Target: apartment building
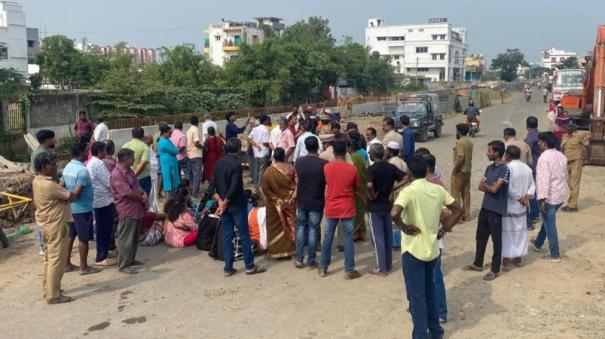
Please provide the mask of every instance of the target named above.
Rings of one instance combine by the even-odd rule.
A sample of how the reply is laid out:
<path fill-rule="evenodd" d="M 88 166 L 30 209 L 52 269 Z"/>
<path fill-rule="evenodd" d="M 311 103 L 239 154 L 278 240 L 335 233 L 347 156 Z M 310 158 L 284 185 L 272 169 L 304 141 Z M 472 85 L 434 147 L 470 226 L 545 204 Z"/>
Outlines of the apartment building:
<path fill-rule="evenodd" d="M 576 53 L 562 50 L 559 50 L 555 48 L 551 48 L 547 50 L 543 50 L 542 55 L 542 67 L 549 68 L 554 68 L 568 58 L 573 57 L 577 57 Z"/>
<path fill-rule="evenodd" d="M 17 2 L 5 1 L 0 1 L 0 68 L 13 68 L 27 76 L 28 68 L 28 58 L 26 16 L 21 5 Z"/>

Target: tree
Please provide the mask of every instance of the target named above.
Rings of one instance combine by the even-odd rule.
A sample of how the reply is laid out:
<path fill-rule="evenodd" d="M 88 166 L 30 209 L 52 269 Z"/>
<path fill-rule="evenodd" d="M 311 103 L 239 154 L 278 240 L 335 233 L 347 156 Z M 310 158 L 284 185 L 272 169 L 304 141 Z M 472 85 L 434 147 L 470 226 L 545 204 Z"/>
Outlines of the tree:
<path fill-rule="evenodd" d="M 563 62 L 558 65 L 557 66 L 558 69 L 576 69 L 580 68 L 578 60 L 576 57 L 570 57 L 566 59 Z"/>
<path fill-rule="evenodd" d="M 508 49 L 503 53 L 499 53 L 495 59 L 493 59 L 490 68 L 493 70 L 500 70 L 500 79 L 509 82 L 517 78 L 517 70 L 519 66 L 528 66 L 524 56 L 519 49 Z"/>
<path fill-rule="evenodd" d="M 24 78 L 22 74 L 18 71 L 12 68 L 0 68 L 0 102 L 9 99 L 13 99 L 18 96 L 21 89 L 23 89 Z"/>
<path fill-rule="evenodd" d="M 208 60 L 206 56 L 196 51 L 195 46 L 191 44 L 184 44 L 175 47 L 172 49 L 163 47 L 159 50 L 163 61 L 159 64 L 151 64 L 145 71 L 148 75 L 147 77 L 151 80 L 161 81 L 165 85 L 180 87 L 209 88 L 215 87 L 218 76 L 220 73 L 220 68 L 214 65 Z"/>
<path fill-rule="evenodd" d="M 80 52 L 75 49 L 73 41 L 67 37 L 62 35 L 55 35 L 44 38 L 42 42 L 43 47 L 36 57 L 37 62 L 40 66 L 40 72 L 44 79 L 52 83 L 65 87 L 74 84 L 77 76 L 76 65 L 80 65 Z"/>

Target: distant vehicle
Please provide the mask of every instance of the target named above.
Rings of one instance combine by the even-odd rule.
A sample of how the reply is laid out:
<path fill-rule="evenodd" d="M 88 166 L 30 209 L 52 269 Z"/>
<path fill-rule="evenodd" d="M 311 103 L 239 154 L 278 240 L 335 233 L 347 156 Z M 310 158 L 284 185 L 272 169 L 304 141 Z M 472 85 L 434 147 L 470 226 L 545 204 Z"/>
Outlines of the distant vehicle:
<path fill-rule="evenodd" d="M 427 93 L 425 94 L 414 94 L 404 101 L 398 104 L 395 110 L 391 114 L 397 128 L 400 128 L 400 116 L 407 115 L 410 119 L 410 126 L 413 130 L 418 141 L 427 141 L 429 132 L 432 132 L 437 139 L 441 136 L 443 122 L 442 113 L 439 106 L 439 96 L 434 93 Z"/>
<path fill-rule="evenodd" d="M 479 125 L 476 121 L 472 121 L 471 123 L 470 121 L 469 131 L 469 135 L 472 137 L 474 137 L 479 130 Z"/>
<path fill-rule="evenodd" d="M 564 69 L 562 70 L 555 71 L 553 78 L 554 82 L 552 90 L 555 103 L 560 103 L 562 97 L 571 91 L 583 91 L 584 70 L 580 69 Z"/>

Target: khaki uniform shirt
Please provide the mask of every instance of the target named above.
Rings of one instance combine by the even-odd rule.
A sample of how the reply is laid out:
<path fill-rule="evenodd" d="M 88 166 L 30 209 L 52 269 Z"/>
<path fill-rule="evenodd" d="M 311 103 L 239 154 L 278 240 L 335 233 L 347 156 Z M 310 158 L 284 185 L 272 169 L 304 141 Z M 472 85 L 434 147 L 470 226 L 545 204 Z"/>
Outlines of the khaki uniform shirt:
<path fill-rule="evenodd" d="M 67 227 L 68 222 L 74 221 L 72 215 L 68 200 L 70 196 L 70 192 L 47 176 L 37 175 L 34 179 L 32 184 L 33 196 L 33 201 L 36 208 L 35 216 L 37 224 L 43 228 L 52 228 Z"/>
<path fill-rule="evenodd" d="M 464 162 L 460 168 L 460 173 L 471 173 L 472 169 L 472 162 L 473 146 L 472 142 L 465 137 L 461 137 L 461 138 L 457 140 L 455 147 L 453 149 L 453 154 L 454 166 L 458 159 L 459 156 L 464 156 Z"/>
<path fill-rule="evenodd" d="M 505 143 L 505 147 L 512 146 L 510 145 L 517 146 L 520 150 L 520 160 L 524 163 L 529 166 L 532 166 L 533 162 L 533 158 L 530 150 L 529 145 L 522 140 L 515 138 L 510 138 Z"/>
<path fill-rule="evenodd" d="M 322 152 L 319 155 L 320 158 L 330 162 L 334 161 L 335 157 L 333 151 L 333 147 L 330 145 Z M 346 162 L 350 164 L 353 164 L 352 159 L 349 153 L 347 151 L 345 158 L 346 158 Z"/>
<path fill-rule="evenodd" d="M 388 143 L 392 141 L 398 142 L 399 146 L 399 150 L 403 150 L 403 138 L 401 134 L 394 130 L 390 131 L 384 135 L 382 142 L 385 147 L 387 147 Z"/>
<path fill-rule="evenodd" d="M 564 153 L 568 159 L 568 161 L 572 161 L 584 158 L 585 147 L 588 143 L 584 137 L 580 135 L 577 132 L 563 139 L 562 146 Z"/>

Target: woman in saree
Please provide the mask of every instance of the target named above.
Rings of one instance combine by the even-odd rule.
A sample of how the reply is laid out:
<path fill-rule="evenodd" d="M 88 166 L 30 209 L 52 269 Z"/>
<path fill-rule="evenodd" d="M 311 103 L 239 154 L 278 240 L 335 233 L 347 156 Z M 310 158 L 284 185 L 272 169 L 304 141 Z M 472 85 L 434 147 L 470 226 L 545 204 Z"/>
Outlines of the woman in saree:
<path fill-rule="evenodd" d="M 274 158 L 275 162 L 265 170 L 261 182 L 261 188 L 266 204 L 266 225 L 268 249 L 268 256 L 273 259 L 292 257 L 295 253 L 296 204 L 294 200 L 295 184 L 295 172 L 293 167 L 285 162 L 285 151 L 279 147 L 274 150 Z"/>
<path fill-rule="evenodd" d="M 162 125 L 160 128 L 160 137 L 157 146 L 161 171 L 163 187 L 163 191 L 168 195 L 168 199 L 171 194 L 175 193 L 180 184 L 180 175 L 178 163 L 176 157 L 180 150 L 176 148 L 170 140 L 170 138 L 172 131 L 171 127 L 167 125 Z"/>
<path fill-rule="evenodd" d="M 204 142 L 203 148 L 204 168 L 204 175 L 203 177 L 204 181 L 210 182 L 212 177 L 214 168 L 219 159 L 223 156 L 224 150 L 223 152 L 224 143 L 223 139 L 217 136 L 214 127 L 209 127 L 207 131 L 208 135 L 207 139 Z"/>
<path fill-rule="evenodd" d="M 366 232 L 366 200 L 359 197 L 367 197 L 367 176 L 366 163 L 359 151 L 361 148 L 361 144 L 360 140 L 362 137 L 357 131 L 349 134 L 349 141 L 350 153 L 353 164 L 357 169 L 361 185 L 357 193 L 355 202 L 356 204 L 356 216 L 354 234 L 354 239 L 355 241 L 364 239 Z"/>

